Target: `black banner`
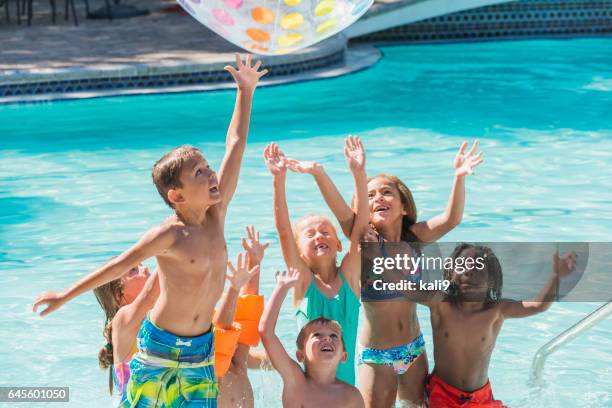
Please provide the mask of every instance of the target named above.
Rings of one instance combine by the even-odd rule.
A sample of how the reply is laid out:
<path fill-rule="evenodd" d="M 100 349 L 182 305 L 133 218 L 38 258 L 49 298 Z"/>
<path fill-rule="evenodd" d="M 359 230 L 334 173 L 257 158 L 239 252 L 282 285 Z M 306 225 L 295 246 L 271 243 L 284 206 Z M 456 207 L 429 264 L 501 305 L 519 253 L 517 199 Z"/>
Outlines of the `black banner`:
<path fill-rule="evenodd" d="M 586 242 L 539 242 L 417 243 L 362 242 L 362 301 L 385 301 L 406 300 L 419 301 L 435 298 L 448 301 L 496 301 L 502 299 L 521 301 L 547 301 L 606 302 L 612 300 L 612 243 Z"/>

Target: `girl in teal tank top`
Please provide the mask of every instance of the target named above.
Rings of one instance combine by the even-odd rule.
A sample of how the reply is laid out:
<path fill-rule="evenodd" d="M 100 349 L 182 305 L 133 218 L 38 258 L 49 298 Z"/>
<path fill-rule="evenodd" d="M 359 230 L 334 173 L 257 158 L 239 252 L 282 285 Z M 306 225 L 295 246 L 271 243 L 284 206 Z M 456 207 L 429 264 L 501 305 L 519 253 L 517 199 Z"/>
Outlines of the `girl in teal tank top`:
<path fill-rule="evenodd" d="M 307 291 L 296 312 L 296 316 L 298 325 L 298 331 L 310 321 L 322 317 L 335 320 L 341 325 L 343 338 L 348 356 L 347 360 L 339 365 L 337 371 L 337 378 L 350 384 L 355 386 L 355 355 L 359 310 L 361 303 L 350 287 L 340 271 L 337 271 L 342 281 L 342 286 L 336 295 L 332 298 L 325 296 L 318 288 L 313 277 Z"/>
<path fill-rule="evenodd" d="M 341 325 L 348 358 L 337 370 L 337 378 L 354 386 L 355 380 L 355 349 L 358 325 L 361 265 L 359 248 L 361 233 L 368 227 L 369 214 L 365 165 L 365 154 L 360 139 L 349 136 L 345 142 L 344 153 L 355 182 L 355 191 L 354 204 L 356 211 L 350 236 L 349 248 L 338 268 L 337 253 L 342 251 L 342 244 L 331 221 L 323 216 L 308 216 L 303 218 L 292 227 L 289 216 L 285 189 L 287 168 L 297 172 L 306 172 L 314 175 L 318 184 L 335 189 L 334 185 L 321 166 L 286 158 L 277 145 L 273 143 L 268 145 L 264 152 L 265 162 L 273 177 L 273 203 L 275 223 L 284 259 L 288 268 L 295 268 L 301 271 L 299 280 L 294 287 L 293 296 L 293 304 L 298 309 L 296 313 L 300 329 L 309 321 L 321 317 L 336 320 Z M 316 278 L 328 286 L 329 290 L 323 290 L 316 286 Z M 339 289 L 335 290 L 338 285 L 338 276 L 341 280 Z"/>

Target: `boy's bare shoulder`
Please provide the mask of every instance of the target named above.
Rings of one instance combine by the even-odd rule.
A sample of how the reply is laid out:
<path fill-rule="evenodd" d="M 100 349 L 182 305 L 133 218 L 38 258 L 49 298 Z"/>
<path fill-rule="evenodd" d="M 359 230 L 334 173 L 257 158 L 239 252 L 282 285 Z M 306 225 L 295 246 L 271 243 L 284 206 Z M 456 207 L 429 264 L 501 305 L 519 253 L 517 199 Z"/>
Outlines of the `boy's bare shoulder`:
<path fill-rule="evenodd" d="M 173 235 L 177 235 L 186 228 L 186 225 L 181 221 L 174 215 L 169 217 L 160 224 L 157 228 L 159 234 Z"/>
<path fill-rule="evenodd" d="M 497 313 L 502 313 L 504 308 L 510 303 L 514 302 L 513 300 L 509 299 L 500 299 L 500 300 L 493 302 L 489 303 L 484 309 L 484 311 L 490 312 L 494 314 Z"/>
<path fill-rule="evenodd" d="M 356 392 L 360 395 L 359 391 L 356 387 L 345 382 L 340 380 L 336 379 L 336 387 L 338 387 L 338 391 L 346 396 L 351 396 Z"/>
<path fill-rule="evenodd" d="M 226 211 L 227 211 L 227 207 L 226 203 L 222 202 L 219 202 L 209 207 L 207 211 L 207 214 L 215 219 L 220 218 L 222 218 Z"/>
<path fill-rule="evenodd" d="M 177 239 L 185 229 L 185 224 L 179 220 L 174 216 L 168 218 L 156 227 L 152 228 L 149 232 L 154 238 L 164 242 L 170 246 L 175 243 Z"/>
<path fill-rule="evenodd" d="M 487 320 L 493 324 L 500 328 L 503 323 L 504 319 L 504 311 L 506 306 L 505 300 L 500 300 L 493 303 L 486 305 L 480 313 L 485 315 Z"/>
<path fill-rule="evenodd" d="M 523 303 L 521 302 L 516 300 L 504 298 L 497 302 L 498 308 L 501 314 L 503 315 L 507 313 L 514 308 L 515 308 Z"/>
<path fill-rule="evenodd" d="M 349 384 L 344 383 L 342 392 L 343 398 L 346 402 L 346 407 L 356 408 L 360 408 L 364 407 L 364 401 L 361 393 L 356 387 Z"/>

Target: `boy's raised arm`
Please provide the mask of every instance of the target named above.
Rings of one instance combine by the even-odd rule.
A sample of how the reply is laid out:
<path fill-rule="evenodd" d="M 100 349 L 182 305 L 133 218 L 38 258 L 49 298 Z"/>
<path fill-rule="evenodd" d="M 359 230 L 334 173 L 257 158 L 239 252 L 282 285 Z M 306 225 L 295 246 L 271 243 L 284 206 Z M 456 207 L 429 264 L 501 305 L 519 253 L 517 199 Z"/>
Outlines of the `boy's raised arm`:
<path fill-rule="evenodd" d="M 286 181 L 286 167 L 284 154 L 280 150 L 277 144 L 270 143 L 264 151 L 264 160 L 273 177 L 273 198 L 274 216 L 275 224 L 279 238 L 284 259 L 288 268 L 296 268 L 302 270 L 307 270 L 308 268 L 304 261 L 300 257 L 298 248 L 295 242 L 289 216 L 285 187 Z M 301 274 L 301 281 L 297 284 L 301 291 L 305 285 L 306 279 L 306 274 Z"/>
<path fill-rule="evenodd" d="M 296 285 L 300 278 L 300 272 L 294 268 L 289 268 L 289 271 L 277 272 L 276 276 L 277 284 L 268 302 L 265 307 L 259 326 L 259 331 L 262 342 L 273 366 L 277 370 L 281 376 L 285 385 L 292 385 L 299 381 L 304 379 L 304 373 L 298 364 L 289 356 L 277 335 L 275 333 L 275 328 L 280 310 L 283 302 L 290 288 Z"/>
<path fill-rule="evenodd" d="M 326 203 L 338 221 L 345 236 L 350 239 L 355 215 L 353 211 L 345 201 L 333 182 L 322 166 L 315 162 L 310 162 L 300 161 L 293 159 L 287 159 L 287 167 L 294 172 L 312 174 Z"/>
<path fill-rule="evenodd" d="M 461 221 L 463 215 L 465 199 L 465 176 L 474 174 L 473 169 L 482 163 L 482 151 L 475 155 L 478 145 L 478 141 L 476 141 L 466 155 L 465 153 L 468 143 L 463 142 L 455 158 L 454 164 L 455 168 L 455 174 L 451 191 L 447 207 L 444 212 L 426 221 L 415 223 L 413 231 L 420 241 L 425 242 L 432 242 L 436 241 L 457 226 Z"/>
<path fill-rule="evenodd" d="M 553 301 L 556 296 L 560 280 L 568 275 L 575 270 L 577 254 L 573 251 L 563 256 L 559 256 L 558 252 L 553 255 L 553 267 L 549 278 L 544 286 L 534 301 L 519 301 L 505 300 L 502 304 L 502 312 L 504 317 L 513 318 L 527 317 L 539 313 L 543 312 L 550 308 Z"/>
<path fill-rule="evenodd" d="M 42 317 L 54 311 L 70 300 L 83 293 L 118 278 L 131 268 L 144 260 L 152 257 L 160 253 L 171 246 L 175 241 L 175 235 L 173 227 L 164 225 L 155 228 L 146 233 L 135 245 L 97 270 L 89 274 L 68 289 L 62 292 L 46 292 L 38 296 L 33 305 L 33 310 L 35 313 L 42 304 L 48 307 L 40 313 Z"/>
<path fill-rule="evenodd" d="M 222 208 L 226 209 L 235 191 L 238 181 L 241 163 L 247 140 L 251 111 L 253 94 L 260 78 L 267 73 L 267 70 L 258 71 L 261 65 L 261 60 L 251 67 L 252 56 L 247 54 L 246 63 L 242 62 L 240 55 L 236 53 L 236 68 L 229 66 L 224 67 L 233 77 L 237 85 L 237 93 L 235 106 L 226 139 L 226 152 L 219 171 L 219 188 Z"/>

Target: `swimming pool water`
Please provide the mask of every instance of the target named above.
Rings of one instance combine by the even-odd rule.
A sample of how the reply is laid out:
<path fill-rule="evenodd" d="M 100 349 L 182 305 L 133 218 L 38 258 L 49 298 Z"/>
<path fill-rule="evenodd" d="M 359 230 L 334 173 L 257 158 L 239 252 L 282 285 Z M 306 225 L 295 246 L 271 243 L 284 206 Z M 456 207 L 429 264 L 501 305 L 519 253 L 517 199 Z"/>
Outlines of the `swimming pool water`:
<path fill-rule="evenodd" d="M 443 211 L 451 184 L 453 155 L 462 140 L 479 138 L 486 161 L 468 181 L 464 222 L 444 240 L 489 241 L 609 241 L 612 226 L 612 39 L 586 39 L 382 47 L 384 58 L 373 68 L 340 78 L 259 89 L 256 93 L 251 131 L 239 185 L 228 215 L 227 236 L 230 258 L 236 255 L 245 224 L 253 223 L 272 244 L 263 263 L 262 292 L 271 294 L 274 271 L 283 267 L 272 222 L 271 180 L 261 158 L 264 145 L 277 140 L 289 156 L 322 162 L 347 199 L 353 185 L 342 155 L 342 139 L 348 132 L 362 135 L 367 151 L 367 167 L 370 174 L 385 172 L 399 175 L 413 190 L 421 220 Z M 233 104 L 234 92 L 218 92 L 110 98 L 25 105 L 0 105 L 0 347 L 2 351 L 0 385 L 70 385 L 72 406 L 108 406 L 107 374 L 97 367 L 97 353 L 102 344 L 102 314 L 92 294 L 83 295 L 43 320 L 30 312 L 31 301 L 43 290 L 60 290 L 133 243 L 146 230 L 170 215 L 150 181 L 150 167 L 166 150 L 186 142 L 202 148 L 212 165 L 218 168 L 223 153 L 225 133 Z M 527 385 L 531 360 L 537 348 L 598 306 L 591 303 L 560 303 L 537 317 L 506 321 L 491 360 L 490 376 L 495 396 L 514 407 L 612 407 L 612 319 L 608 319 L 550 357 L 544 372 L 545 388 L 535 390 Z M 327 212 L 313 181 L 306 176 L 290 174 L 288 180 L 289 205 L 293 218 L 309 213 Z M 275 373 L 251 373 L 258 406 L 280 407 L 281 382 Z M 286 300 L 277 329 L 288 348 L 294 350 L 295 327 L 290 304 Z M 431 359 L 431 332 L 426 311 L 418 309 Z"/>

